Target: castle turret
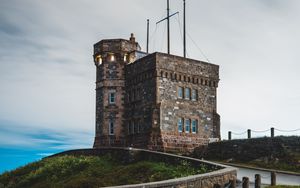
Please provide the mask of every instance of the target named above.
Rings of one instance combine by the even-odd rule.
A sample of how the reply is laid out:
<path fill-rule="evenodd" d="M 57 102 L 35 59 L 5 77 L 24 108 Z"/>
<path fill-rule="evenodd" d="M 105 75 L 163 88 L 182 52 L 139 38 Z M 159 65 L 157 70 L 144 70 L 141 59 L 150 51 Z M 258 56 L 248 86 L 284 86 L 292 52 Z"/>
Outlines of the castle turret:
<path fill-rule="evenodd" d="M 94 62 L 96 66 L 96 134 L 94 143 L 94 147 L 109 146 L 125 146 L 126 144 L 122 133 L 123 129 L 124 104 L 125 86 L 125 75 L 124 70 L 125 66 L 129 61 L 129 53 L 140 49 L 139 43 L 135 42 L 135 38 L 132 33 L 129 40 L 120 39 L 102 40 L 94 45 Z"/>

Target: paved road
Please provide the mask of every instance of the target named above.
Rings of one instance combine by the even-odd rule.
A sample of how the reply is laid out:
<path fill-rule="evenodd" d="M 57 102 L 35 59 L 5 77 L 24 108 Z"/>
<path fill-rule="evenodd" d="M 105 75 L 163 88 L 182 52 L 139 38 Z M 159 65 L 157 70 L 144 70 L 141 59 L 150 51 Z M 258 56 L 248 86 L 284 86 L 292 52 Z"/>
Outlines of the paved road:
<path fill-rule="evenodd" d="M 271 180 L 270 176 L 270 172 L 258 170 L 249 169 L 245 168 L 238 168 L 237 177 L 240 180 L 242 180 L 242 177 L 248 177 L 250 180 L 250 182 L 254 182 L 254 178 L 255 174 L 260 174 L 262 178 L 261 177 L 262 184 L 270 184 Z M 277 173 L 276 176 L 277 185 L 281 184 L 286 185 L 300 185 L 300 176 L 283 174 L 284 173 Z"/>

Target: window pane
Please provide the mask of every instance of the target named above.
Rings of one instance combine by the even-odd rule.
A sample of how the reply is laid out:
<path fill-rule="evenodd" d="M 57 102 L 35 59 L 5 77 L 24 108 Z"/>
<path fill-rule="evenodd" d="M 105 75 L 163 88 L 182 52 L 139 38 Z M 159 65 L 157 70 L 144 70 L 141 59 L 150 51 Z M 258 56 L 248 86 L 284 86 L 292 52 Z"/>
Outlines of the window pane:
<path fill-rule="evenodd" d="M 197 100 L 197 90 L 193 89 L 192 90 L 192 100 Z"/>
<path fill-rule="evenodd" d="M 183 98 L 183 88 L 182 87 L 178 87 L 178 98 Z"/>
<path fill-rule="evenodd" d="M 115 103 L 115 93 L 109 93 L 109 103 L 111 104 Z"/>
<path fill-rule="evenodd" d="M 185 99 L 190 99 L 190 88 L 185 88 Z"/>
<path fill-rule="evenodd" d="M 113 122 L 109 122 L 109 133 L 110 135 L 114 135 L 114 123 Z"/>
<path fill-rule="evenodd" d="M 197 133 L 197 120 L 192 120 L 192 133 Z"/>
<path fill-rule="evenodd" d="M 182 127 L 183 129 L 182 125 L 183 123 L 181 118 L 179 118 L 178 121 L 178 132 L 182 132 Z"/>
<path fill-rule="evenodd" d="M 186 120 L 185 121 L 185 132 L 188 133 L 190 132 L 190 120 L 188 119 Z"/>

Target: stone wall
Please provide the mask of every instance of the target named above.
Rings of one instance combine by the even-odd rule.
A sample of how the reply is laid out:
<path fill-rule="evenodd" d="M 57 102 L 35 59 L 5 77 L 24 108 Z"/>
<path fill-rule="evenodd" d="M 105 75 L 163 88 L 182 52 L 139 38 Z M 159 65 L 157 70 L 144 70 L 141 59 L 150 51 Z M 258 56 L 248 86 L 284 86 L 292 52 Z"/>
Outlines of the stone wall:
<path fill-rule="evenodd" d="M 97 69 L 96 84 L 96 134 L 94 143 L 94 147 L 107 146 L 126 146 L 126 141 L 123 133 L 124 131 L 124 108 L 125 86 L 125 71 L 124 73 L 125 66 L 128 62 L 128 56 L 131 51 L 140 49 L 140 47 L 132 35 L 130 40 L 117 39 L 103 40 L 94 45 L 94 61 Z M 114 93 L 114 102 L 109 102 L 109 97 L 110 93 Z M 113 133 L 109 130 L 113 129 Z"/>
<path fill-rule="evenodd" d="M 216 112 L 216 89 L 218 85 L 219 78 L 217 65 L 210 64 L 198 61 L 160 53 L 156 53 L 157 59 L 156 63 L 158 75 L 156 80 L 158 89 L 157 94 L 157 103 L 160 104 L 160 124 L 162 141 L 164 145 L 164 151 L 176 151 L 176 150 L 192 152 L 195 147 L 208 144 L 210 138 L 220 138 L 220 120 L 218 115 Z M 187 100 L 185 96 L 179 99 L 178 92 L 178 88 L 180 87 L 184 89 L 189 88 L 191 96 L 192 90 L 196 90 L 196 98 L 194 101 L 190 96 Z M 198 125 L 196 132 L 192 133 L 192 131 L 186 132 L 184 129 L 184 121 L 187 120 L 196 120 Z M 179 118 L 183 118 L 183 131 L 179 133 L 177 123 Z"/>
<path fill-rule="evenodd" d="M 151 138 L 155 128 L 158 124 L 158 120 L 157 119 L 159 111 L 159 107 L 155 103 L 156 99 L 155 64 L 155 55 L 149 55 L 140 59 L 134 63 L 128 64 L 125 68 L 126 85 L 125 108 L 126 106 L 125 115 L 124 134 L 126 137 L 128 147 L 129 146 L 137 147 L 142 148 L 148 148 L 152 140 Z"/>
<path fill-rule="evenodd" d="M 232 167 L 201 160 L 187 157 L 164 153 L 138 149 L 128 148 L 101 148 L 99 149 L 90 149 L 72 150 L 59 153 L 50 157 L 62 155 L 73 155 L 77 156 L 82 155 L 104 155 L 108 153 L 116 157 L 121 161 L 125 163 L 131 163 L 135 161 L 146 160 L 156 161 L 161 162 L 166 162 L 170 163 L 175 164 L 179 163 L 184 160 L 196 166 L 204 165 L 211 169 L 215 169 L 215 171 L 208 173 L 196 175 L 180 178 L 167 180 L 163 181 L 139 184 L 131 185 L 127 185 L 117 186 L 115 187 L 138 188 L 158 187 L 169 188 L 186 188 L 190 187 L 199 188 L 213 188 L 218 187 L 223 188 L 228 185 L 230 180 L 235 180 L 236 178 L 237 169 Z"/>

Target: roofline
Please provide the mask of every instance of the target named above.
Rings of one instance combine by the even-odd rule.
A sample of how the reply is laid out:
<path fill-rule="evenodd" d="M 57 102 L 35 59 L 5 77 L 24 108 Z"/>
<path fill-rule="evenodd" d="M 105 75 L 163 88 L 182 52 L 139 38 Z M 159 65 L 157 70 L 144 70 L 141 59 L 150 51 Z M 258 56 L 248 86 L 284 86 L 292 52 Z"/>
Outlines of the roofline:
<path fill-rule="evenodd" d="M 190 60 L 195 61 L 200 63 L 204 63 L 205 64 L 219 67 L 219 65 L 203 61 L 189 58 L 185 58 L 181 56 L 170 54 L 165 53 L 161 52 L 154 52 L 155 54 L 167 56 L 179 58 L 183 60 Z"/>

